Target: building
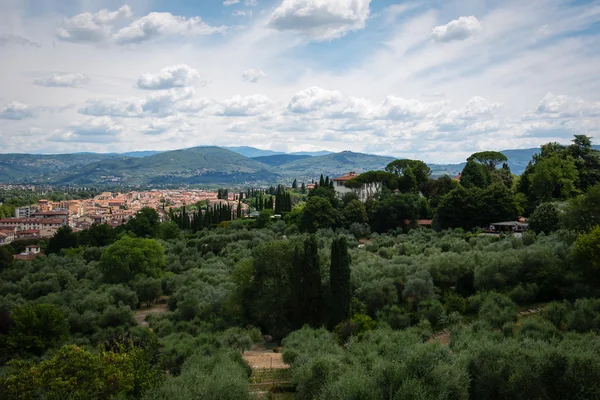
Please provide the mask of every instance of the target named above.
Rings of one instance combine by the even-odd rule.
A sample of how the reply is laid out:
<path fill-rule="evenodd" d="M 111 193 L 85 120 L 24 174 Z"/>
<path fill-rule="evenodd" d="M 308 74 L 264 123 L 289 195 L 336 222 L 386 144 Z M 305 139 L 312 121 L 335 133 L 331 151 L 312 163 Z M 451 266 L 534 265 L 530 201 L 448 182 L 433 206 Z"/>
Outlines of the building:
<path fill-rule="evenodd" d="M 0 245 L 5 245 L 9 244 L 13 241 L 15 240 L 15 233 L 13 230 L 7 229 L 0 229 Z"/>
<path fill-rule="evenodd" d="M 29 206 L 25 206 L 23 207 L 19 207 L 15 209 L 15 217 L 18 218 L 30 218 L 31 214 L 31 207 Z"/>
<path fill-rule="evenodd" d="M 364 202 L 375 195 L 381 191 L 383 184 L 382 182 L 373 182 L 364 184 L 357 188 L 348 188 L 345 184 L 349 181 L 359 176 L 360 175 L 354 172 L 349 172 L 349 173 L 340 177 L 333 178 L 334 185 L 333 185 L 337 196 L 341 198 L 348 193 L 353 193 L 357 196 L 360 201 Z"/>
<path fill-rule="evenodd" d="M 520 233 L 526 231 L 528 228 L 528 223 L 524 222 L 516 221 L 507 221 L 505 222 L 501 222 L 491 223 L 489 231 L 498 233 L 502 232 L 511 233 Z"/>
<path fill-rule="evenodd" d="M 25 252 L 16 255 L 13 257 L 17 260 L 31 260 L 36 258 L 39 256 L 43 255 L 43 253 L 41 253 L 40 248 L 38 245 L 28 245 L 25 250 Z"/>
<path fill-rule="evenodd" d="M 59 219 L 63 221 L 63 225 L 67 225 L 68 221 L 69 213 L 68 211 L 46 211 L 44 212 L 35 212 L 31 213 L 31 217 L 33 218 L 40 219 Z"/>
<path fill-rule="evenodd" d="M 7 219 L 0 219 L 0 229 L 10 229 L 17 233 L 20 231 L 32 230 L 47 231 L 51 231 L 55 232 L 62 226 L 66 225 L 66 221 L 63 219 L 37 218 L 9 218 Z"/>

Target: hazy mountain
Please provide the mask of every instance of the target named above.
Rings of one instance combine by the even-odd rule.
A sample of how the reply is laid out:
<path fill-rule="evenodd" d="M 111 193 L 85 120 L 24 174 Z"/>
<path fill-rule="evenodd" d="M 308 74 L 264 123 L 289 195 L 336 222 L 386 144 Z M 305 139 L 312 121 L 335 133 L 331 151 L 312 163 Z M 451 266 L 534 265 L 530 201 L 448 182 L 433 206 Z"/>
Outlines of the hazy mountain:
<path fill-rule="evenodd" d="M 265 150 L 247 146 L 242 146 L 238 147 L 221 147 L 242 155 L 246 157 L 252 158 L 257 157 L 274 155 L 285 154 L 282 152 L 277 152 L 269 150 Z"/>
<path fill-rule="evenodd" d="M 308 152 L 295 152 L 289 153 L 287 154 L 293 155 L 297 155 L 316 156 L 321 156 L 325 155 L 334 154 L 333 152 L 322 150 L 324 151 Z"/>
<path fill-rule="evenodd" d="M 206 183 L 240 183 L 256 180 L 276 179 L 276 175 L 266 171 L 268 166 L 248 158 L 229 150 L 218 147 L 197 147 L 184 150 L 168 151 L 142 158 L 124 157 L 110 159 L 90 164 L 80 169 L 77 173 L 62 179 L 57 183 L 70 184 L 115 183 L 130 185 L 143 184 L 183 184 Z"/>
<path fill-rule="evenodd" d="M 132 152 L 121 154 L 104 154 L 88 153 L 49 155 L 15 154 L 0 154 L 0 183 L 36 183 L 86 185 L 120 184 L 127 185 L 234 184 L 259 184 L 290 183 L 294 179 L 307 182 L 317 178 L 322 174 L 332 177 L 339 176 L 351 171 L 360 172 L 382 169 L 396 158 L 350 152 L 333 153 L 317 156 L 285 154 L 270 154 L 249 158 L 229 149 L 218 147 L 197 147 L 188 149 L 161 152 L 155 151 Z M 503 150 L 508 159 L 512 171 L 517 174 L 521 173 L 538 149 Z M 456 176 L 463 168 L 465 163 L 455 164 L 429 164 L 433 176 L 449 175 Z M 239 148 L 254 154 L 270 151 L 246 147 Z"/>
<path fill-rule="evenodd" d="M 303 155 L 281 154 L 276 155 L 264 156 L 256 157 L 252 157 L 253 160 L 266 164 L 270 166 L 277 166 L 285 164 L 294 161 L 311 157 L 308 155 Z"/>
<path fill-rule="evenodd" d="M 300 159 L 280 166 L 277 171 L 281 176 L 292 179 L 305 180 L 318 178 L 320 174 L 327 175 L 331 177 L 338 176 L 353 171 L 358 173 L 373 170 L 383 169 L 387 164 L 396 159 L 391 157 L 385 157 L 345 151 L 340 153 L 334 153 L 326 155 Z"/>

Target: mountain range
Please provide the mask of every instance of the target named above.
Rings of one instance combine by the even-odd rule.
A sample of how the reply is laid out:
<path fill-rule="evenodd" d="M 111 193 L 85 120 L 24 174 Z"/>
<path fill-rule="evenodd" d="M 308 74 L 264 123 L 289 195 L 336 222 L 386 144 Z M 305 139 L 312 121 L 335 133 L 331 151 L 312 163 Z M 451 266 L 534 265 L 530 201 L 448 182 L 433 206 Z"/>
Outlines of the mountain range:
<path fill-rule="evenodd" d="M 109 185 L 114 186 L 155 186 L 195 184 L 200 185 L 235 185 L 289 183 L 296 178 L 301 182 L 309 182 L 323 175 L 338 176 L 351 171 L 360 172 L 382 169 L 395 158 L 347 151 L 336 153 L 326 152 L 281 153 L 244 146 L 228 148 L 210 146 L 168 151 L 140 151 L 117 154 L 82 153 L 51 155 L 27 154 L 0 154 L 0 183 L 18 183 L 93 186 Z M 509 159 L 509 165 L 514 173 L 520 174 L 539 149 L 520 149 L 502 151 Z M 446 174 L 454 176 L 463 169 L 465 163 L 455 164 L 430 164 L 434 177 Z"/>

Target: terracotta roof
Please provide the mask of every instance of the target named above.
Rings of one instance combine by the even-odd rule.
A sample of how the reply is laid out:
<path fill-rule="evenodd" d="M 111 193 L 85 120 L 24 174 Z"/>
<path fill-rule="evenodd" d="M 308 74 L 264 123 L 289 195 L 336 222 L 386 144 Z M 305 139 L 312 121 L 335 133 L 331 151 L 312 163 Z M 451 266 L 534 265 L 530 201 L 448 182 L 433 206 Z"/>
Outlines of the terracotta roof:
<path fill-rule="evenodd" d="M 0 224 L 13 223 L 29 223 L 50 224 L 61 224 L 65 221 L 61 219 L 31 218 L 10 218 L 6 219 L 0 219 Z"/>
<path fill-rule="evenodd" d="M 35 212 L 30 215 L 68 215 L 68 212 L 66 211 L 49 211 L 47 212 Z"/>
<path fill-rule="evenodd" d="M 349 172 L 349 173 L 340 177 L 334 178 L 333 177 L 333 181 L 348 181 L 360 175 L 353 172 Z"/>

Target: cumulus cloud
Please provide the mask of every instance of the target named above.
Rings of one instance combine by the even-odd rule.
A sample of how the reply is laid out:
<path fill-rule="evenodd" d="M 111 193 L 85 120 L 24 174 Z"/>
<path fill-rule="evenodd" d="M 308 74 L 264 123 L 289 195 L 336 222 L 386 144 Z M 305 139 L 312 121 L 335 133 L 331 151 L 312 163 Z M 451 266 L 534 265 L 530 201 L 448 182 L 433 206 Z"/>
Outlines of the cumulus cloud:
<path fill-rule="evenodd" d="M 245 81 L 252 83 L 258 83 L 260 79 L 266 77 L 266 73 L 261 70 L 260 70 L 248 69 L 250 70 L 245 70 L 242 74 L 242 79 Z"/>
<path fill-rule="evenodd" d="M 600 116 L 600 102 L 588 102 L 580 98 L 566 95 L 556 95 L 549 92 L 545 96 L 540 102 L 537 108 L 536 113 L 539 115 L 544 116 L 564 118 L 571 117 L 596 117 Z"/>
<path fill-rule="evenodd" d="M 33 42 L 21 36 L 10 34 L 0 34 L 0 46 L 5 46 L 16 45 L 26 47 L 41 47 L 40 43 Z"/>
<path fill-rule="evenodd" d="M 200 75 L 197 70 L 184 64 L 162 68 L 159 73 L 154 74 L 148 73 L 141 75 L 137 82 L 137 87 L 141 89 L 156 90 L 169 89 L 179 87 L 191 86 L 200 81 Z"/>
<path fill-rule="evenodd" d="M 138 43 L 167 36 L 172 36 L 176 35 L 187 36 L 210 35 L 216 33 L 222 33 L 226 31 L 226 26 L 221 26 L 217 27 L 209 25 L 196 16 L 188 19 L 181 16 L 177 16 L 167 12 L 152 12 L 118 31 L 114 36 L 116 41 L 121 44 Z"/>
<path fill-rule="evenodd" d="M 344 96 L 338 91 L 331 91 L 314 86 L 303 90 L 295 94 L 294 95 L 288 105 L 288 109 L 292 112 L 297 113 L 306 113 L 318 111 L 321 108 L 344 102 Z"/>
<path fill-rule="evenodd" d="M 62 24 L 56 31 L 56 35 L 60 40 L 72 42 L 101 42 L 109 38 L 112 30 L 115 23 L 128 18 L 131 18 L 132 14 L 131 10 L 127 4 L 115 11 L 110 11 L 106 9 L 101 10 L 95 13 L 82 13 L 65 19 Z"/>
<path fill-rule="evenodd" d="M 480 21 L 475 16 L 461 16 L 459 19 L 451 21 L 445 25 L 442 25 L 434 27 L 431 33 L 431 37 L 434 41 L 441 42 L 448 42 L 458 40 L 464 40 L 474 36 L 481 32 L 482 28 Z"/>
<path fill-rule="evenodd" d="M 236 4 L 238 4 L 240 0 L 225 0 L 223 3 L 224 6 L 230 6 Z"/>
<path fill-rule="evenodd" d="M 69 87 L 74 88 L 79 87 L 83 84 L 88 82 L 89 78 L 85 75 L 80 73 L 54 73 L 49 77 L 41 78 L 34 80 L 34 84 L 41 86 L 54 87 Z"/>
<path fill-rule="evenodd" d="M 56 31 L 57 38 L 64 41 L 83 43 L 96 43 L 114 41 L 119 44 L 141 43 L 149 40 L 178 35 L 187 36 L 207 35 L 226 31 L 225 26 L 215 27 L 209 25 L 196 16 L 190 18 L 174 15 L 168 12 L 153 12 L 134 21 L 127 25 L 126 20 L 131 19 L 133 15 L 129 6 L 125 5 L 115 11 L 111 11 L 104 9 L 95 13 L 84 13 L 65 19 Z"/>
<path fill-rule="evenodd" d="M 27 105 L 17 101 L 13 101 L 0 110 L 0 119 L 17 120 L 21 120 L 35 117 L 37 115 L 38 109 L 34 107 Z"/>
<path fill-rule="evenodd" d="M 238 95 L 220 102 L 217 107 L 216 115 L 223 116 L 248 116 L 257 115 L 266 112 L 272 104 L 272 100 L 263 95 L 243 96 Z"/>
<path fill-rule="evenodd" d="M 78 112 L 85 115 L 96 116 L 128 117 L 141 117 L 143 113 L 142 106 L 143 102 L 139 99 L 131 98 L 133 99 L 121 99 L 117 100 L 113 99 L 91 99 L 87 101 L 83 107 L 78 110 Z"/>
<path fill-rule="evenodd" d="M 75 122 L 65 129 L 56 131 L 54 135 L 49 138 L 50 141 L 59 142 L 71 142 L 94 143 L 100 143 L 113 142 L 118 140 L 118 135 L 124 130 L 123 126 L 117 123 L 108 117 L 88 118 L 84 121 Z"/>
<path fill-rule="evenodd" d="M 273 12 L 267 24 L 271 28 L 283 31 L 287 30 L 298 32 L 316 40 L 324 40 L 341 37 L 352 31 L 363 29 L 370 14 L 370 0 L 284 0 Z"/>

